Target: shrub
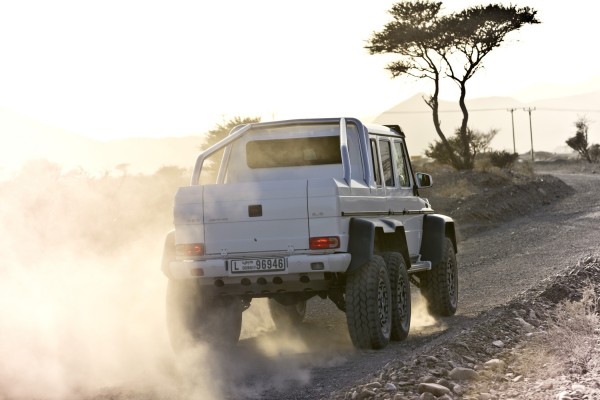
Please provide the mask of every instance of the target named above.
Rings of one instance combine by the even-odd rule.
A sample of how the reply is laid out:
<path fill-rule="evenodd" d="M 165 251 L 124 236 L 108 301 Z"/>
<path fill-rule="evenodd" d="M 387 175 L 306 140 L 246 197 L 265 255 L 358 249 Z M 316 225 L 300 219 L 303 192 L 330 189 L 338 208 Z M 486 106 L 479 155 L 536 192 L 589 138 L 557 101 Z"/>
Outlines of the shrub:
<path fill-rule="evenodd" d="M 578 301 L 563 300 L 552 310 L 543 335 L 535 335 L 521 356 L 519 361 L 520 365 L 519 369 L 534 374 L 540 374 L 545 378 L 573 372 L 580 374 L 589 368 L 589 364 L 592 360 L 597 341 L 597 334 L 600 327 L 600 318 L 597 312 L 597 304 L 598 300 L 597 289 L 592 282 L 588 282 L 582 293 L 582 298 Z"/>
<path fill-rule="evenodd" d="M 592 161 L 593 162 L 600 162 L 600 144 L 593 144 L 591 147 L 590 145 L 589 154 Z"/>
<path fill-rule="evenodd" d="M 489 144 L 498 132 L 498 130 L 493 129 L 486 133 L 469 128 L 467 130 L 467 137 L 469 145 L 469 155 L 464 154 L 463 144 L 460 134 L 460 127 L 447 140 L 451 150 L 455 155 L 459 155 L 464 159 L 471 160 L 471 165 L 454 165 L 446 147 L 440 140 L 434 140 L 425 151 L 426 156 L 440 163 L 449 165 L 458 170 L 465 169 L 473 169 L 472 161 L 476 159 L 478 155 L 483 153 L 489 148 Z"/>
<path fill-rule="evenodd" d="M 493 151 L 489 153 L 489 156 L 491 164 L 499 168 L 511 168 L 519 156 L 517 153 L 510 153 L 504 150 L 500 151 Z"/>

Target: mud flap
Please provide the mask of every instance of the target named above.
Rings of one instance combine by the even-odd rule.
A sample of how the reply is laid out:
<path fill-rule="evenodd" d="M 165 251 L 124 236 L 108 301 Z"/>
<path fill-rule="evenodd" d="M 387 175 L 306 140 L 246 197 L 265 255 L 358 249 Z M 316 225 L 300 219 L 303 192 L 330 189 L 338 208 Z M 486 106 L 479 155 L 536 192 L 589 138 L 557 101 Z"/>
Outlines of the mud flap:
<path fill-rule="evenodd" d="M 420 252 L 422 260 L 431 261 L 432 265 L 437 265 L 443 259 L 443 250 L 445 238 L 447 237 L 452 241 L 455 253 L 457 253 L 457 249 L 454 222 L 451 218 L 443 215 L 436 214 L 424 215 L 423 226 L 423 235 Z"/>
<path fill-rule="evenodd" d="M 352 256 L 350 264 L 346 272 L 351 272 L 362 266 L 370 261 L 374 254 L 375 225 L 371 221 L 354 218 L 350 220 L 349 232 L 350 233 L 348 249 Z"/>

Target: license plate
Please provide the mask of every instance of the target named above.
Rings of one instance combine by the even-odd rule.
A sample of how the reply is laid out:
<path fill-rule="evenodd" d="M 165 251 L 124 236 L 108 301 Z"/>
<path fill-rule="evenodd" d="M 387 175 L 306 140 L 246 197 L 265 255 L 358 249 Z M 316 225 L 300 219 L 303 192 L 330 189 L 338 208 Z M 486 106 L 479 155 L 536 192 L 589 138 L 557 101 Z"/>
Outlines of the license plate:
<path fill-rule="evenodd" d="M 231 260 L 229 261 L 231 273 L 263 272 L 276 271 L 282 271 L 286 269 L 286 259 L 282 257 L 276 257 L 272 258 L 246 259 L 237 259 Z"/>

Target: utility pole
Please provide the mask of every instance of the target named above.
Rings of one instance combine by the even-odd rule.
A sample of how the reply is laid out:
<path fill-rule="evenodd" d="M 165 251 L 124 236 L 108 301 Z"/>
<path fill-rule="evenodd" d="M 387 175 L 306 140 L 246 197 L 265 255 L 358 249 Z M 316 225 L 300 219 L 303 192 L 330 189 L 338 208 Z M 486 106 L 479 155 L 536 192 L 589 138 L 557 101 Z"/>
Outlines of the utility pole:
<path fill-rule="evenodd" d="M 515 154 L 517 153 L 516 150 L 515 133 L 514 124 L 514 111 L 517 109 L 515 108 L 506 109 L 511 113 L 512 128 L 513 142 L 513 153 Z"/>
<path fill-rule="evenodd" d="M 534 108 L 528 107 L 530 108 L 523 108 L 523 110 L 528 112 L 529 116 L 530 131 L 531 145 L 531 156 L 532 164 L 534 161 L 534 153 L 533 142 L 532 125 L 532 121 L 531 112 L 535 110 L 537 108 L 533 107 Z"/>

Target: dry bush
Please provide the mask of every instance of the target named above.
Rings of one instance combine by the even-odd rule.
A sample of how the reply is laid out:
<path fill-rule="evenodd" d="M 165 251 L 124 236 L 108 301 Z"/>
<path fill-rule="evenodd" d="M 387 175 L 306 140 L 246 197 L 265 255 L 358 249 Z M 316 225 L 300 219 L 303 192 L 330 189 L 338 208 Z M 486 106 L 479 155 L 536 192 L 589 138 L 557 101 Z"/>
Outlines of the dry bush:
<path fill-rule="evenodd" d="M 503 169 L 512 170 L 513 167 L 519 156 L 515 153 L 511 153 L 504 150 L 500 151 L 492 150 L 479 154 L 476 159 L 474 169 L 481 171 L 487 171 L 490 169 Z"/>
<path fill-rule="evenodd" d="M 411 164 L 414 171 L 429 173 L 433 173 L 440 170 L 452 170 L 452 168 L 446 165 L 437 162 L 429 158 L 421 156 L 411 156 Z"/>
<path fill-rule="evenodd" d="M 476 159 L 475 164 L 474 170 L 483 172 L 487 172 L 492 169 L 495 169 L 496 167 L 492 165 L 491 160 L 487 157 L 480 157 Z"/>
<path fill-rule="evenodd" d="M 587 372 L 597 340 L 597 335 L 600 328 L 600 318 L 597 313 L 597 305 L 598 299 L 595 288 L 591 283 L 583 291 L 581 302 L 564 301 L 558 304 L 553 312 L 547 329 L 545 333 L 534 338 L 529 344 L 519 360 L 523 373 L 530 375 L 537 375 L 543 378 L 553 377 L 570 373 L 581 374 Z"/>
<path fill-rule="evenodd" d="M 524 176 L 533 177 L 535 174 L 533 162 L 524 160 L 520 160 L 515 163 L 513 167 L 513 172 Z"/>
<path fill-rule="evenodd" d="M 515 163 L 519 156 L 517 153 L 511 153 L 507 151 L 503 150 L 501 151 L 491 151 L 489 154 L 490 162 L 495 166 L 501 168 L 506 168 L 510 169 Z"/>
<path fill-rule="evenodd" d="M 585 370 L 596 342 L 596 332 L 600 327 L 600 321 L 596 312 L 596 295 L 593 287 L 589 287 L 584 290 L 582 300 L 578 302 L 562 302 L 557 306 L 553 323 L 548 330 L 548 341 L 550 345 L 548 350 L 562 365 L 564 370 L 580 373 L 584 371 L 572 371 L 579 369 Z"/>
<path fill-rule="evenodd" d="M 457 181 L 450 185 L 443 185 L 438 188 L 437 193 L 438 196 L 454 199 L 464 198 L 477 193 L 472 183 L 470 183 L 468 179 L 461 178 L 457 180 Z"/>
<path fill-rule="evenodd" d="M 508 168 L 502 168 L 494 165 L 489 157 L 481 157 L 476 161 L 475 168 L 476 171 L 485 172 L 489 172 L 506 176 L 515 176 L 528 177 L 530 178 L 534 176 L 534 170 L 533 165 L 530 161 L 524 160 L 517 160 Z"/>

